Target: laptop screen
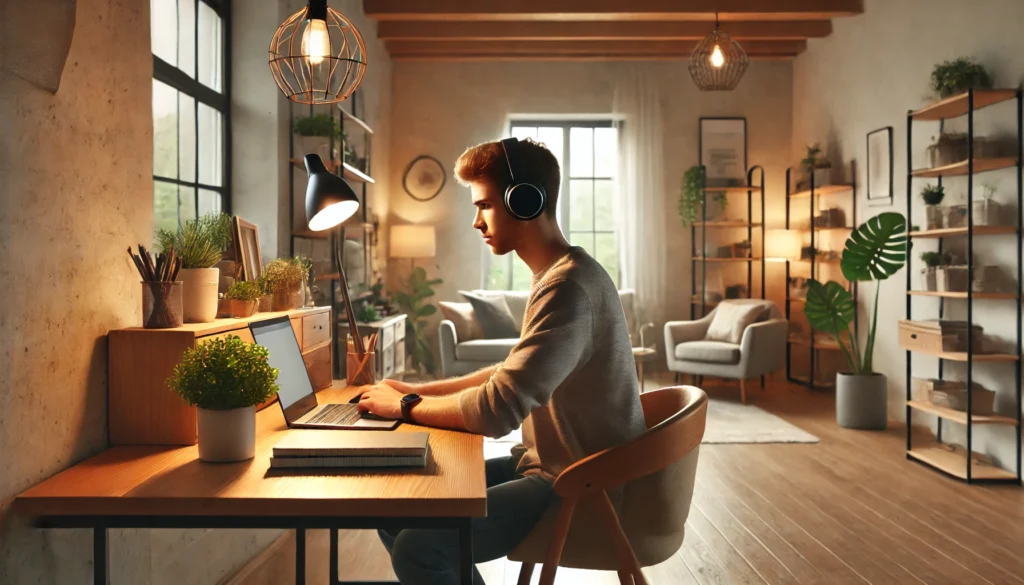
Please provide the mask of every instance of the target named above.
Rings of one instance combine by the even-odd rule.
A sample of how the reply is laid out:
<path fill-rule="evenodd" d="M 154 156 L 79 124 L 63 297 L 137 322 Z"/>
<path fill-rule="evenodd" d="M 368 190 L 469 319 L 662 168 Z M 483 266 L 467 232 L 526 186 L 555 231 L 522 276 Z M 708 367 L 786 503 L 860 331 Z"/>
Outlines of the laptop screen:
<path fill-rule="evenodd" d="M 269 353 L 269 364 L 279 371 L 277 383 L 279 387 L 278 399 L 285 412 L 286 419 L 290 422 L 301 416 L 317 405 L 313 389 L 295 334 L 287 317 L 250 323 L 250 328 L 256 343 L 266 348 Z"/>

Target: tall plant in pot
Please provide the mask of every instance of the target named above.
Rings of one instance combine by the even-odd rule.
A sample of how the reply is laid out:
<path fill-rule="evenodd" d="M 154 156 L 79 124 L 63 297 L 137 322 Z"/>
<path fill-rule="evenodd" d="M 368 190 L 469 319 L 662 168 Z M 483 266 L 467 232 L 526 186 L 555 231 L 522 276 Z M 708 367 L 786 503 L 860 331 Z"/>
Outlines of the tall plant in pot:
<path fill-rule="evenodd" d="M 815 143 L 806 147 L 806 156 L 801 162 L 802 167 L 809 177 L 813 174 L 813 178 L 815 189 L 832 183 L 832 167 L 831 163 L 824 155 L 819 144 Z"/>
<path fill-rule="evenodd" d="M 254 343 L 245 343 L 235 335 L 198 344 L 195 348 L 186 350 L 181 361 L 174 369 L 167 385 L 184 401 L 198 408 L 198 431 L 199 459 L 209 462 L 230 462 L 254 458 L 255 438 L 255 407 L 265 402 L 278 391 L 278 370 L 269 365 L 269 353 L 267 349 Z"/>
<path fill-rule="evenodd" d="M 392 298 L 394 304 L 407 315 L 406 326 L 406 332 L 407 340 L 411 340 L 412 346 L 410 351 L 414 367 L 419 370 L 420 366 L 432 375 L 435 371 L 436 367 L 432 348 L 424 335 L 424 331 L 428 323 L 426 319 L 437 312 L 437 307 L 428 301 L 435 293 L 433 287 L 443 283 L 442 279 L 429 279 L 424 268 L 416 266 L 408 280 L 403 283 L 404 290 L 394 291 Z"/>
<path fill-rule="evenodd" d="M 179 274 L 182 284 L 183 317 L 185 322 L 202 323 L 213 321 L 216 317 L 218 306 L 218 295 L 220 271 L 215 266 L 221 259 L 224 250 L 231 246 L 231 219 L 226 213 L 206 215 L 194 220 L 188 220 L 175 231 L 161 229 L 156 233 L 157 246 L 166 253 L 172 248 L 182 259 L 182 269 Z"/>
<path fill-rule="evenodd" d="M 838 425 L 846 428 L 880 430 L 887 427 L 887 385 L 885 376 L 873 370 L 873 356 L 876 334 L 881 281 L 886 280 L 902 268 L 906 262 L 909 244 L 905 217 L 898 213 L 886 212 L 872 218 L 853 231 L 845 246 L 840 264 L 844 277 L 850 281 L 876 281 L 876 291 L 866 343 L 861 347 L 856 331 L 850 329 L 857 309 L 850 292 L 836 281 L 830 281 L 824 284 L 814 279 L 810 280 L 804 311 L 812 328 L 834 335 L 851 370 L 838 373 L 836 383 L 836 413 Z"/>

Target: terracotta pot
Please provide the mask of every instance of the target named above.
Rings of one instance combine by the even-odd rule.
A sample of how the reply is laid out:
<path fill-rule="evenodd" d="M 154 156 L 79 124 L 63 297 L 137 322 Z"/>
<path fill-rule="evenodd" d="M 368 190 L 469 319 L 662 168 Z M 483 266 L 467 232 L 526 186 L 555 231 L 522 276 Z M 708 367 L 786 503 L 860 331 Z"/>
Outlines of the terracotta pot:
<path fill-rule="evenodd" d="M 207 462 L 236 462 L 254 458 L 255 450 L 255 406 L 228 410 L 218 410 L 198 409 L 198 447 L 200 460 Z"/>
<path fill-rule="evenodd" d="M 227 299 L 228 312 L 232 318 L 246 318 L 251 316 L 256 313 L 259 305 L 259 300 L 251 300 L 251 301 L 232 299 Z"/>
<path fill-rule="evenodd" d="M 261 297 L 258 302 L 258 312 L 271 312 L 273 309 L 273 294 L 268 294 Z"/>
<path fill-rule="evenodd" d="M 302 286 L 302 282 L 298 282 L 294 286 L 279 290 L 273 292 L 273 311 L 284 311 L 302 308 L 304 302 Z"/>
<path fill-rule="evenodd" d="M 188 323 L 203 323 L 210 322 L 216 319 L 218 303 L 219 269 L 215 268 L 204 268 L 200 269 L 182 269 L 179 273 L 180 280 L 184 283 L 182 297 L 184 321 Z"/>

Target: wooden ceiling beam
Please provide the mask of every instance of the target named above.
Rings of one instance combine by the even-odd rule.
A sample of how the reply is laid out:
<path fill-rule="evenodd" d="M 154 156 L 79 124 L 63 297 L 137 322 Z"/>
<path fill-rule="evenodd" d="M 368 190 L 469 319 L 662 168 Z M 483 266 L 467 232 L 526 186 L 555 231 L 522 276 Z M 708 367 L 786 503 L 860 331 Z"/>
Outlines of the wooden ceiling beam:
<path fill-rule="evenodd" d="M 437 53 L 411 54 L 391 57 L 395 61 L 411 61 L 420 62 L 424 61 L 447 62 L 498 62 L 521 61 L 637 61 L 680 61 L 686 58 L 677 54 L 658 54 L 654 53 L 647 55 L 640 54 L 612 55 L 605 54 L 547 55 L 503 55 L 505 56 Z M 796 54 L 759 54 L 751 56 L 751 61 L 782 61 L 795 59 Z"/>
<path fill-rule="evenodd" d="M 565 22 L 543 21 L 479 21 L 475 22 L 409 21 L 384 21 L 379 23 L 377 37 L 384 40 L 432 40 L 436 41 L 459 40 L 542 40 L 561 41 L 584 40 L 692 40 L 704 38 L 714 27 L 708 22 L 648 21 L 615 22 L 593 21 Z M 832 30 L 831 20 L 808 20 L 804 21 L 739 21 L 721 23 L 721 29 L 737 40 L 799 40 L 828 37 Z"/>
<path fill-rule="evenodd" d="M 717 12 L 721 21 L 778 20 L 822 20 L 863 13 L 863 0 L 688 0 L 685 4 L 677 0 L 540 0 L 520 0 L 513 2 L 474 0 L 362 0 L 366 16 L 379 20 L 421 20 L 466 21 L 494 20 L 505 21 L 537 20 L 576 21 L 588 20 L 637 21 L 664 20 L 687 21 L 700 20 L 713 21 Z"/>
<path fill-rule="evenodd" d="M 492 59 L 532 57 L 537 58 L 587 57 L 596 59 L 602 56 L 624 58 L 628 57 L 687 58 L 698 41 L 442 41 L 410 41 L 398 40 L 385 43 L 390 54 L 395 59 L 418 57 L 435 59 L 445 57 L 471 57 L 479 59 Z M 771 57 L 794 56 L 806 50 L 806 41 L 788 40 L 784 41 L 752 41 L 741 43 L 748 55 L 754 60 L 762 55 Z"/>

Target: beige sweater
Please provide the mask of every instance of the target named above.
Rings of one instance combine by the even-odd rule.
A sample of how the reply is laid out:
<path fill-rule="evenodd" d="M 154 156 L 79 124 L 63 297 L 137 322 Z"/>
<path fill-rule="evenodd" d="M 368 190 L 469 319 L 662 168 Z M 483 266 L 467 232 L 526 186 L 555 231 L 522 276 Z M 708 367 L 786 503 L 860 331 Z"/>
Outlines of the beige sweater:
<path fill-rule="evenodd" d="M 629 333 L 616 287 L 602 267 L 582 249 L 574 247 L 535 277 L 526 310 L 521 339 L 490 379 L 482 386 L 464 391 L 460 396 L 460 407 L 468 430 L 491 437 L 502 437 L 522 425 L 523 451 L 518 471 L 526 475 L 540 473 L 552 480 L 575 461 L 638 436 L 645 430 Z"/>

